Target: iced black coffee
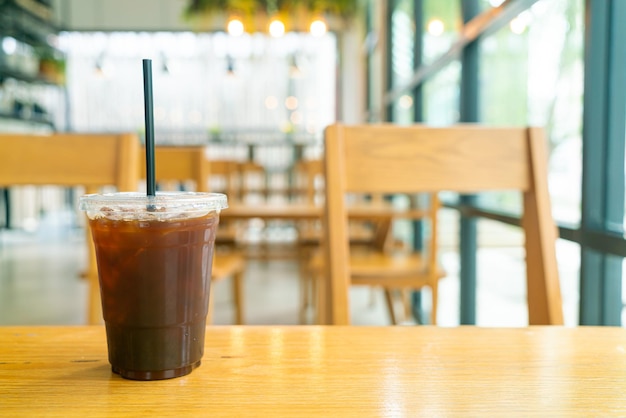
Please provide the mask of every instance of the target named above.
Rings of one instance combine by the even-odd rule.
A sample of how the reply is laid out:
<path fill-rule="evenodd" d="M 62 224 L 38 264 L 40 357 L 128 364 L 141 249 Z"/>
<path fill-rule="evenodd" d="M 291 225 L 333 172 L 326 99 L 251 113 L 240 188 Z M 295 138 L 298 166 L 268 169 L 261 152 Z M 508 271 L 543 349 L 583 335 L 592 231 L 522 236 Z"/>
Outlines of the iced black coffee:
<path fill-rule="evenodd" d="M 213 251 L 220 210 L 227 206 L 225 195 L 204 193 L 168 193 L 149 198 L 139 194 L 118 193 L 106 195 L 89 195 L 81 198 L 81 207 L 87 211 L 91 233 L 95 244 L 104 321 L 106 328 L 109 358 L 113 371 L 126 378 L 142 380 L 167 379 L 187 374 L 200 364 L 203 353 Z"/>

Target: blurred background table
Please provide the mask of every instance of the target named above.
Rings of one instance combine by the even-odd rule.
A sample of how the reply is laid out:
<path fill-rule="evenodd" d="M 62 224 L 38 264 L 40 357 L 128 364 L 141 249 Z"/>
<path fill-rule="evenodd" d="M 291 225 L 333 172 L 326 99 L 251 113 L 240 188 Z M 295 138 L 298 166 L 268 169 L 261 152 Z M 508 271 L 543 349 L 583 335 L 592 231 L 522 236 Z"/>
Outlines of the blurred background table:
<path fill-rule="evenodd" d="M 140 382 L 125 380 L 111 372 L 108 362 L 104 327 L 2 327 L 0 333 L 0 412 L 9 416 L 288 416 L 556 416 L 626 416 L 626 329 L 612 327 L 537 327 L 504 329 L 467 327 L 449 328 L 425 327 L 208 327 L 203 365 L 187 376 L 171 380 Z"/>
<path fill-rule="evenodd" d="M 229 204 L 229 208 L 221 212 L 221 219 L 247 219 L 258 218 L 266 220 L 276 219 L 291 220 L 308 220 L 321 218 L 323 213 L 323 206 L 312 204 L 295 202 L 297 203 L 237 203 Z M 388 219 L 393 217 L 397 217 L 409 218 L 419 216 L 418 212 L 414 210 L 398 210 L 393 208 L 390 204 L 382 203 L 376 203 L 372 204 L 361 204 L 355 205 L 349 208 L 349 216 L 356 219 L 368 219 L 375 220 Z"/>

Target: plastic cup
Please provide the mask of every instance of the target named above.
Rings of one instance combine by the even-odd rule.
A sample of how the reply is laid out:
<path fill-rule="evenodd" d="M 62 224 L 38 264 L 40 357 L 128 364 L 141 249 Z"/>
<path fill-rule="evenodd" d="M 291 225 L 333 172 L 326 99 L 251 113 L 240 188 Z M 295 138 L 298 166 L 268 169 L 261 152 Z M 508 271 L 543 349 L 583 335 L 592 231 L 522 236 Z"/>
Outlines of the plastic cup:
<path fill-rule="evenodd" d="M 103 315 L 106 329 L 109 359 L 113 371 L 128 379 L 141 380 L 167 379 L 185 375 L 200 365 L 203 354 L 215 236 L 221 210 L 227 207 L 227 200 L 224 194 L 183 192 L 159 193 L 155 196 L 133 193 L 92 194 L 80 197 L 80 208 L 86 212 L 96 251 Z"/>

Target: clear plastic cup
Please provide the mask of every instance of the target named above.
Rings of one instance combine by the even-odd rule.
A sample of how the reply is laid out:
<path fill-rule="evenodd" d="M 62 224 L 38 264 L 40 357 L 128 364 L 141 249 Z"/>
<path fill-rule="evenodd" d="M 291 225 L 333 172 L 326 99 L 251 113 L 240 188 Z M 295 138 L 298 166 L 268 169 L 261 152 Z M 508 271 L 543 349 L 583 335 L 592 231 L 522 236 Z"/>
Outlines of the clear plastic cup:
<path fill-rule="evenodd" d="M 134 193 L 91 194 L 80 197 L 80 208 L 86 212 L 96 251 L 103 315 L 106 329 L 109 358 L 113 371 L 128 379 L 143 380 L 167 379 L 185 375 L 200 365 L 204 349 L 204 342 L 214 244 L 220 211 L 227 207 L 227 198 L 224 194 L 182 192 L 162 193 L 158 191 L 156 196 Z"/>

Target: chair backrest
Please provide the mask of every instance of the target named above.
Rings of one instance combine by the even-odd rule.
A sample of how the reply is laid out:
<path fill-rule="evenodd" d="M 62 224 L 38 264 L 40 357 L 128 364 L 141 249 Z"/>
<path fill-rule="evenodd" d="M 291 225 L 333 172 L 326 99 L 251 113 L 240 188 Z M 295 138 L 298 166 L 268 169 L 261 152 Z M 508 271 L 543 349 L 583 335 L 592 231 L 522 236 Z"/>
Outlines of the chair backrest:
<path fill-rule="evenodd" d="M 239 194 L 240 192 L 239 199 L 243 202 L 250 202 L 250 198 L 254 199 L 255 197 L 262 196 L 263 198 L 267 197 L 266 170 L 264 166 L 257 162 L 253 161 L 246 161 L 238 163 Z"/>
<path fill-rule="evenodd" d="M 318 203 L 318 194 L 323 187 L 320 188 L 319 181 L 323 179 L 323 164 L 321 159 L 314 159 L 312 160 L 300 160 L 297 164 L 296 169 L 299 176 L 303 181 L 303 194 L 307 203 L 313 204 Z"/>
<path fill-rule="evenodd" d="M 118 191 L 136 191 L 138 186 L 138 158 L 140 145 L 137 136 L 133 134 L 71 134 L 36 135 L 32 134 L 0 134 L 0 186 L 33 185 L 84 186 L 86 193 L 96 193 L 103 186 L 115 186 Z M 90 281 L 87 308 L 87 323 L 92 324 L 99 324 L 102 320 L 95 251 L 89 228 L 86 228 L 88 252 L 88 265 L 86 275 Z"/>
<path fill-rule="evenodd" d="M 211 177 L 210 184 L 219 184 L 219 188 L 215 191 L 220 191 L 224 193 L 228 196 L 229 203 L 239 201 L 239 162 L 232 160 L 210 160 L 210 173 Z M 212 186 L 212 191 L 215 186 Z"/>
<path fill-rule="evenodd" d="M 0 134 L 0 186 L 25 185 L 85 186 L 88 192 L 95 192 L 99 187 L 113 185 L 119 190 L 128 191 L 136 190 L 138 181 L 137 156 L 139 152 L 139 141 L 135 134 L 57 134 L 45 135 L 23 134 Z"/>
<path fill-rule="evenodd" d="M 208 184 L 210 172 L 210 164 L 206 154 L 206 149 L 201 146 L 155 146 L 155 177 L 157 182 L 164 181 L 180 181 L 193 180 L 196 184 L 196 190 L 200 192 L 206 192 L 209 188 Z M 144 150 L 139 157 L 138 162 L 140 178 L 145 178 L 145 159 Z"/>
<path fill-rule="evenodd" d="M 326 182 L 324 219 L 326 242 L 324 247 L 326 274 L 329 284 L 326 288 L 329 310 L 325 315 L 333 324 L 349 324 L 348 290 L 349 286 L 349 252 L 346 225 L 347 215 L 344 194 L 352 192 L 373 193 L 410 193 L 448 191 L 470 193 L 493 190 L 518 190 L 523 193 L 524 209 L 522 224 L 525 234 L 528 311 L 530 324 L 563 324 L 563 315 L 555 248 L 556 228 L 552 217 L 547 182 L 547 166 L 546 145 L 543 131 L 538 128 L 499 128 L 464 125 L 446 128 L 419 126 L 370 125 L 348 126 L 334 123 L 325 130 L 325 174 Z"/>

